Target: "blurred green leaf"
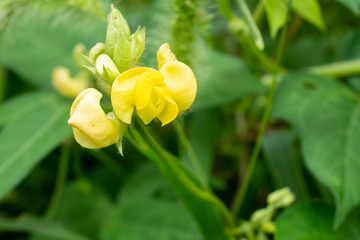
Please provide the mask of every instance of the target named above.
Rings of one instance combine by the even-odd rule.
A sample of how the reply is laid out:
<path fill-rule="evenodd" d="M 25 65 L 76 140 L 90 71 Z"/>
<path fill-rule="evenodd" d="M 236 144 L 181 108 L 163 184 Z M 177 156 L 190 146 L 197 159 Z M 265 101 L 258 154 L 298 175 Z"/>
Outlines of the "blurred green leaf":
<path fill-rule="evenodd" d="M 220 13 L 230 20 L 234 18 L 234 15 L 232 11 L 232 7 L 230 1 L 231 0 L 219 0 L 218 3 L 218 8 Z"/>
<path fill-rule="evenodd" d="M 53 240 L 89 240 L 89 239 L 78 234 L 70 231 L 58 223 L 51 222 L 41 219 L 27 216 L 25 217 L 19 218 L 16 220 L 12 220 L 4 219 L 0 218 L 0 230 L 4 231 L 19 232 L 26 232 L 38 234 L 42 236 L 50 238 Z"/>
<path fill-rule="evenodd" d="M 107 219 L 102 230 L 101 239 L 107 240 L 110 239 L 118 240 L 123 239 L 139 240 L 144 239 L 167 239 L 171 240 L 176 239 L 201 239 L 201 236 L 197 229 L 195 224 L 191 217 L 173 196 L 168 198 L 167 193 L 171 192 L 166 182 L 154 164 L 147 163 L 139 167 L 124 186 L 119 195 L 119 202 L 115 208 Z"/>
<path fill-rule="evenodd" d="M 279 30 L 285 25 L 287 19 L 288 9 L 287 2 L 284 0 L 268 0 L 266 1 L 265 2 L 265 8 L 268 20 L 270 27 L 271 36 L 274 38 Z"/>
<path fill-rule="evenodd" d="M 197 77 L 198 89 L 197 95 L 194 103 L 191 108 L 195 110 L 217 106 L 234 101 L 239 98 L 249 94 L 263 94 L 267 89 L 261 84 L 259 80 L 250 73 L 247 67 L 241 60 L 226 54 L 212 50 L 209 50 L 207 57 L 200 59 L 198 71 L 195 71 L 195 76 Z"/>
<path fill-rule="evenodd" d="M 326 26 L 323 19 L 322 14 L 321 8 L 317 0 L 292 0 L 291 2 L 291 6 L 293 10 L 306 20 L 317 27 L 321 30 L 325 30 Z"/>
<path fill-rule="evenodd" d="M 275 184 L 276 188 L 289 187 L 294 194 L 295 192 L 296 201 L 303 201 L 308 200 L 309 195 L 304 177 L 300 160 L 296 154 L 294 143 L 295 139 L 295 135 L 293 131 L 287 130 L 279 130 L 275 131 L 272 131 L 266 134 L 263 141 L 262 148 L 265 156 L 265 160 Z"/>
<path fill-rule="evenodd" d="M 6 27 L 0 36 L 0 62 L 5 66 L 15 71 L 25 79 L 38 86 L 51 86 L 50 76 L 52 69 L 58 65 L 69 67 L 73 70 L 75 65 L 72 59 L 72 52 L 73 48 L 77 43 L 82 42 L 90 47 L 97 42 L 104 41 L 106 26 L 105 21 L 91 15 L 67 6 L 65 2 L 48 1 L 44 2 L 38 2 L 19 5 L 12 11 L 8 18 Z"/>
<path fill-rule="evenodd" d="M 115 240 L 143 240 L 152 239 L 175 240 L 200 240 L 201 236 L 197 230 L 195 225 L 191 218 L 182 206 L 178 202 L 171 201 L 144 199 L 135 199 L 119 204 L 108 218 L 102 229 L 101 238 L 99 239 L 108 240 L 110 239 Z"/>
<path fill-rule="evenodd" d="M 43 91 L 39 91 L 37 92 L 30 92 L 16 96 L 10 99 L 8 99 L 0 105 L 0 125 L 6 124 L 6 123 L 11 121 L 12 119 L 17 117 L 17 116 L 22 114 L 22 110 L 31 108 L 36 107 L 36 102 L 48 97 L 49 93 Z"/>
<path fill-rule="evenodd" d="M 298 205 L 285 210 L 276 220 L 276 229 L 275 240 L 349 240 L 360 239 L 360 225 L 359 216 L 353 216 L 347 221 L 338 230 L 334 231 L 332 224 L 332 220 L 334 216 L 334 208 L 324 203 L 317 202 L 319 203 L 314 203 Z"/>
<path fill-rule="evenodd" d="M 215 146 L 215 142 L 218 135 L 219 129 L 213 127 L 219 125 L 219 118 L 218 111 L 213 109 L 208 109 L 206 110 L 201 110 L 193 113 L 193 117 L 191 123 L 191 130 L 189 138 L 189 142 L 205 174 L 208 181 L 210 180 L 211 174 L 212 165 L 214 158 Z M 195 175 L 197 173 L 189 157 L 189 154 L 186 154 L 185 157 L 184 162 Z"/>
<path fill-rule="evenodd" d="M 88 182 L 83 180 L 79 180 L 70 184 L 66 187 L 55 219 L 65 225 L 69 229 L 80 233 L 92 239 L 98 239 L 100 230 L 105 219 L 107 219 L 110 212 L 110 199 L 104 193 L 104 192 Z"/>
<path fill-rule="evenodd" d="M 273 111 L 273 117 L 285 119 L 290 122 L 299 134 L 302 141 L 302 149 L 306 165 L 317 178 L 324 184 L 329 187 L 335 198 L 337 207 L 335 222 L 335 226 L 339 226 L 344 220 L 346 216 L 353 207 L 360 203 L 360 190 L 355 183 L 360 182 L 360 177 L 359 173 L 360 167 L 360 148 L 357 146 L 360 141 L 360 108 L 359 97 L 342 84 L 332 79 L 313 75 L 299 73 L 286 76 L 281 83 L 276 93 Z"/>
<path fill-rule="evenodd" d="M 359 15 L 360 11 L 360 0 L 335 0 L 338 2 L 342 4 L 352 11 L 354 14 Z"/>
<path fill-rule="evenodd" d="M 0 199 L 20 182 L 36 164 L 66 138 L 71 135 L 71 129 L 66 123 L 70 106 L 68 101 L 66 101 L 55 93 L 49 93 L 40 98 L 34 99 L 28 107 L 18 109 L 18 113 L 6 125 L 0 133 Z"/>

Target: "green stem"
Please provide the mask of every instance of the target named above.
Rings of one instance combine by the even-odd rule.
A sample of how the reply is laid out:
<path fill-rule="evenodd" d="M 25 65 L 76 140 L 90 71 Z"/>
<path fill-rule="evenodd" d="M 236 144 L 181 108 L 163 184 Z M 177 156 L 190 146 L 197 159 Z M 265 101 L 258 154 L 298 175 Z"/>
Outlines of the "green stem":
<path fill-rule="evenodd" d="M 262 142 L 265 132 L 271 111 L 273 103 L 275 92 L 277 85 L 278 81 L 277 80 L 277 76 L 278 72 L 274 72 L 269 94 L 266 105 L 265 111 L 262 117 L 258 135 L 256 141 L 255 146 L 251 155 L 248 168 L 245 175 L 243 182 L 240 189 L 236 194 L 232 208 L 232 213 L 235 220 L 240 210 L 242 205 L 248 188 L 253 174 L 255 169 L 258 158 L 261 148 Z M 286 33 L 286 25 L 282 31 L 278 49 L 276 63 L 279 64 L 283 53 L 284 44 Z"/>
<path fill-rule="evenodd" d="M 173 121 L 173 125 L 178 136 L 182 146 L 186 151 L 190 161 L 195 170 L 196 174 L 203 185 L 208 189 L 209 189 L 207 178 L 203 169 L 195 153 L 184 132 L 184 130 L 182 124 L 178 121 Z"/>
<path fill-rule="evenodd" d="M 196 186 L 188 177 L 184 177 L 183 173 L 181 173 L 179 167 L 175 166 L 176 158 L 162 148 L 154 139 L 140 121 L 139 124 L 139 130 L 140 134 L 137 133 L 138 137 L 142 137 L 144 142 L 149 146 L 146 150 L 142 149 L 139 150 L 143 152 L 146 151 L 151 152 L 152 157 L 157 157 L 157 159 L 165 163 L 170 170 L 171 168 L 172 174 L 176 175 L 182 183 L 185 186 L 183 187 L 188 189 L 199 198 L 205 201 L 212 202 L 219 210 L 222 214 L 228 225 L 231 226 L 233 225 L 233 219 L 229 211 L 223 202 L 222 202 L 214 196 L 207 190 Z M 133 130 L 135 133 L 136 131 L 134 128 Z"/>
<path fill-rule="evenodd" d="M 125 171 L 124 170 L 114 159 L 105 152 L 102 150 L 89 150 L 89 153 L 101 162 L 112 171 L 119 176 L 123 176 L 125 175 Z"/>
<path fill-rule="evenodd" d="M 262 36 L 260 31 L 257 26 L 249 9 L 245 1 L 246 0 L 237 0 L 238 5 L 241 13 L 242 14 L 245 21 L 248 25 L 249 27 L 250 33 L 254 41 L 256 46 L 261 50 L 265 49 L 264 48 L 264 44 Z"/>
<path fill-rule="evenodd" d="M 45 218 L 49 220 L 50 220 L 54 219 L 57 213 L 64 188 L 66 180 L 68 169 L 70 155 L 70 151 L 71 143 L 64 143 L 61 148 L 61 153 L 59 161 L 58 171 L 55 185 L 55 189 L 50 202 L 49 207 L 46 213 Z"/>
<path fill-rule="evenodd" d="M 355 60 L 350 60 L 321 65 L 307 68 L 305 70 L 309 72 L 314 74 L 332 77 L 336 78 L 337 77 L 342 77 L 355 74 L 359 74 L 360 72 L 360 59 L 353 59 Z"/>
<path fill-rule="evenodd" d="M 4 67 L 0 66 L 0 101 L 1 103 L 3 99 L 4 99 L 6 91 L 7 76 L 6 71 Z"/>

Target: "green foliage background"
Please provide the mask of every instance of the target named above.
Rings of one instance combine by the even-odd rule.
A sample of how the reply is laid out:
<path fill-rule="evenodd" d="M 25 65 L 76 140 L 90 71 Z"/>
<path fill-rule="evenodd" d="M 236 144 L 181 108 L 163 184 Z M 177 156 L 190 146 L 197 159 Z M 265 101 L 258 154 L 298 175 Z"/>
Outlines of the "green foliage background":
<path fill-rule="evenodd" d="M 247 1 L 262 35 L 250 32 L 247 36 L 237 18 L 243 14 L 236 1 L 195 0 L 191 1 L 143 0 L 130 1 L 82 0 L 40 1 L 36 0 L 2 0 L 0 6 L 0 239 L 99 239 L 103 240 L 114 239 L 203 239 L 205 234 L 198 229 L 211 224 L 205 216 L 216 215 L 210 202 L 201 201 L 193 194 L 181 202 L 174 196 L 183 190 L 177 182 L 175 193 L 160 173 L 166 171 L 166 166 L 159 170 L 146 158 L 150 158 L 128 139 L 124 143 L 125 158 L 120 156 L 114 146 L 99 150 L 84 150 L 74 142 L 71 129 L 66 123 L 72 100 L 63 98 L 52 88 L 50 76 L 53 68 L 60 65 L 70 68 L 74 76 L 78 70 L 72 58 L 73 47 L 80 42 L 91 48 L 94 44 L 105 40 L 106 18 L 111 2 L 119 8 L 133 31 L 139 24 L 147 28 L 146 48 L 139 64 L 156 68 L 156 51 L 162 43 L 169 42 L 180 60 L 189 64 L 194 70 L 198 83 L 198 95 L 190 111 L 178 119 L 185 131 L 181 134 L 174 124 L 161 128 L 156 121 L 150 125 L 157 141 L 172 153 L 178 155 L 187 168 L 182 171 L 191 174 L 206 182 L 214 192 L 230 209 L 243 181 L 268 98 L 270 76 L 280 71 L 269 123 L 266 129 L 258 161 L 242 206 L 235 220 L 248 219 L 253 211 L 265 206 L 268 193 L 280 187 L 289 186 L 296 196 L 296 203 L 282 212 L 276 219 L 275 240 L 346 239 L 360 239 L 360 190 L 358 186 L 360 182 L 360 128 L 359 83 L 360 63 L 347 71 L 336 71 L 338 66 L 316 67 L 334 62 L 357 59 L 360 55 L 360 27 L 359 20 L 360 2 L 356 0 L 292 0 L 288 10 L 286 0 Z M 284 55 L 277 66 L 275 59 L 281 32 L 286 24 L 287 28 L 284 44 Z M 253 40 L 261 36 L 265 44 L 264 51 L 259 50 Z M 218 226 L 209 227 L 207 236 L 215 236 Z M 199 159 L 201 170 L 192 163 L 193 157 Z M 58 186 L 60 177 L 67 178 L 64 186 Z M 178 7 L 184 4 L 186 16 Z M 62 166 L 60 158 L 68 158 Z M 262 9 L 256 8 L 262 2 Z M 183 24 L 175 24 L 180 19 Z"/>

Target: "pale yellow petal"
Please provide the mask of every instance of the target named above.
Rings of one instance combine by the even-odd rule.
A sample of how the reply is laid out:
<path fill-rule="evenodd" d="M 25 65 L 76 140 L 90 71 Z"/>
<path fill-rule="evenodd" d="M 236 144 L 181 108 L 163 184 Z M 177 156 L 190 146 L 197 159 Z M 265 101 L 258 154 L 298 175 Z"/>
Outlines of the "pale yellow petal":
<path fill-rule="evenodd" d="M 52 72 L 52 84 L 55 89 L 62 95 L 66 97 L 74 99 L 82 90 L 86 89 L 89 85 L 89 80 L 87 75 L 82 74 L 77 77 L 73 78 L 71 77 L 69 69 L 68 69 L 64 67 L 56 67 Z"/>
<path fill-rule="evenodd" d="M 114 114 L 106 115 L 100 105 L 100 101 L 102 94 L 95 89 L 91 88 L 83 91 L 75 100 L 71 108 L 70 114 L 70 118 L 67 123 L 73 128 L 75 138 L 80 145 L 87 148 L 100 148 L 108 146 L 117 142 L 119 138 L 120 125 L 120 121 L 116 119 Z"/>
<path fill-rule="evenodd" d="M 170 62 L 177 61 L 176 57 L 171 51 L 170 47 L 168 43 L 165 43 L 161 45 L 157 53 L 158 67 L 159 71 L 163 65 L 168 62 Z"/>
<path fill-rule="evenodd" d="M 195 99 L 197 90 L 197 84 L 196 79 L 191 69 L 185 64 L 181 62 L 168 62 L 161 67 L 160 72 L 165 78 L 164 82 L 166 83 L 166 87 L 170 90 L 171 94 L 171 98 L 175 101 L 178 106 L 180 113 L 187 110 L 193 103 Z"/>
<path fill-rule="evenodd" d="M 151 71 L 155 70 L 150 68 L 142 67 L 137 67 L 126 71 L 116 78 L 112 86 L 111 93 L 111 100 L 113 108 L 116 114 L 120 120 L 128 124 L 131 124 L 131 120 L 134 109 L 135 103 L 135 97 L 134 90 L 136 81 L 146 72 L 151 70 Z"/>

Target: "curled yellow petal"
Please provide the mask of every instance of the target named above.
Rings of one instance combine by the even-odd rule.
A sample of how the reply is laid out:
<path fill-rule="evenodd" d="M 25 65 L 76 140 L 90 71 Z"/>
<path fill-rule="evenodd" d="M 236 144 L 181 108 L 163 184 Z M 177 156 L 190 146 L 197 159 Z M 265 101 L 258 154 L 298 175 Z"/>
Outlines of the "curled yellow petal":
<path fill-rule="evenodd" d="M 165 106 L 166 102 L 166 101 L 162 93 L 159 93 L 155 87 L 152 92 L 152 94 L 151 99 L 149 103 L 145 108 L 141 109 L 136 108 L 138 109 L 137 110 L 138 115 L 142 121 L 146 124 L 150 123 L 150 122 L 162 112 Z"/>
<path fill-rule="evenodd" d="M 74 78 L 71 77 L 69 69 L 68 69 L 64 67 L 56 67 L 52 72 L 52 84 L 55 89 L 62 95 L 66 97 L 74 99 L 81 91 L 89 87 L 89 80 L 88 75 L 84 73 L 80 73 L 79 75 Z"/>
<path fill-rule="evenodd" d="M 116 114 L 120 120 L 128 124 L 131 124 L 131 120 L 134 109 L 135 103 L 135 96 L 134 92 L 136 80 L 142 79 L 144 73 L 148 71 L 157 71 L 150 68 L 142 67 L 138 67 L 126 71 L 116 78 L 112 86 L 111 93 L 111 100 L 113 108 Z M 142 106 L 143 102 L 139 100 L 139 104 Z"/>
<path fill-rule="evenodd" d="M 170 62 L 177 61 L 176 57 L 171 51 L 170 47 L 168 43 L 165 43 L 161 45 L 157 53 L 158 67 L 159 71 L 163 65 L 168 62 Z"/>
<path fill-rule="evenodd" d="M 186 111 L 193 103 L 195 99 L 197 90 L 197 86 L 196 79 L 191 69 L 185 64 L 179 61 L 175 62 L 174 61 L 166 63 L 161 67 L 160 72 L 165 77 L 164 81 L 166 84 L 167 89 L 171 92 L 171 97 L 177 105 L 180 113 Z"/>
<path fill-rule="evenodd" d="M 70 116 L 68 123 L 73 129 L 74 136 L 77 142 L 82 146 L 86 148 L 102 148 L 117 143 L 120 137 L 120 122 L 113 113 L 105 114 L 100 105 L 100 99 L 102 98 L 102 94 L 94 88 L 90 88 L 81 92 L 77 98 L 73 102 L 70 112 Z"/>
<path fill-rule="evenodd" d="M 165 88 L 156 88 L 156 89 L 163 98 L 164 100 L 164 105 L 162 111 L 157 115 L 158 119 L 162 122 L 162 126 L 163 126 L 169 123 L 175 119 L 179 113 L 179 109 L 177 104 L 175 102 L 171 97 L 171 94 L 169 90 Z"/>

